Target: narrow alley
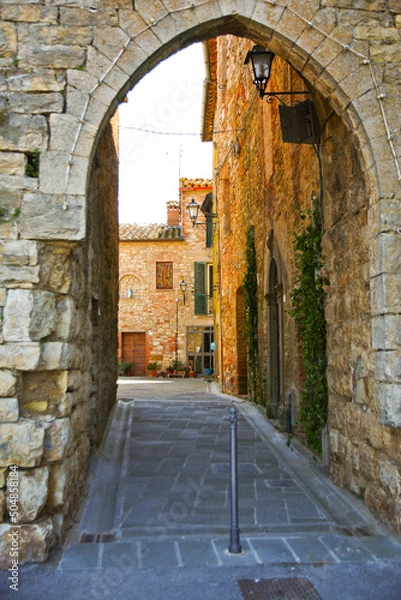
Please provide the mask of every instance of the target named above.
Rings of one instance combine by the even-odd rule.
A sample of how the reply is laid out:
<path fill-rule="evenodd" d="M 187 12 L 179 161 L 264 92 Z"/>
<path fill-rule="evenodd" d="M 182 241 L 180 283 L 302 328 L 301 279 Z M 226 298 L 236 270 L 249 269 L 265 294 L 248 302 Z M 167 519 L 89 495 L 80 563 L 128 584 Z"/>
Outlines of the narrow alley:
<path fill-rule="evenodd" d="M 63 549 L 55 552 L 47 564 L 22 567 L 20 575 L 19 597 L 33 600 L 46 594 L 48 598 L 73 598 L 196 599 L 307 598 L 398 599 L 401 580 L 401 545 L 389 530 L 375 520 L 362 503 L 330 482 L 325 469 L 295 441 L 291 449 L 287 447 L 287 436 L 276 431 L 254 404 L 220 393 L 216 384 L 197 379 L 127 379 L 120 380 L 118 403 L 105 440 L 92 461 L 86 496 L 75 524 Z M 239 517 L 242 553 L 234 555 L 228 552 L 230 520 L 229 411 L 234 405 L 238 411 Z M 13 597 L 5 582 L 0 579 L 1 598 Z"/>

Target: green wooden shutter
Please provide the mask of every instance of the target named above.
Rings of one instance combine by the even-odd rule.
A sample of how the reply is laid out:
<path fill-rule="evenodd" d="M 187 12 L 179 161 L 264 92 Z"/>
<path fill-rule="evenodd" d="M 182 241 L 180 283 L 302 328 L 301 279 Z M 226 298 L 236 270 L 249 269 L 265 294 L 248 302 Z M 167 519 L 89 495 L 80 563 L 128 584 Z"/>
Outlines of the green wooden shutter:
<path fill-rule="evenodd" d="M 194 310 L 195 314 L 200 315 L 207 315 L 207 300 L 206 277 L 206 263 L 195 262 L 194 265 Z"/>

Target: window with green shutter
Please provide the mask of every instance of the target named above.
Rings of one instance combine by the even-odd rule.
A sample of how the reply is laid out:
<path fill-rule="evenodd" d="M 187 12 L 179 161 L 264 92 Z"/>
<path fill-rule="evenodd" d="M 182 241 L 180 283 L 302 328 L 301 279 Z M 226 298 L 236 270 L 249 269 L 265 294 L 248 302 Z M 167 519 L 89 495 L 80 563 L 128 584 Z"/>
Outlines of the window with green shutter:
<path fill-rule="evenodd" d="M 207 264 L 205 263 L 196 262 L 194 265 L 194 313 L 198 315 L 206 315 L 208 311 L 207 310 L 207 291 L 206 270 Z"/>

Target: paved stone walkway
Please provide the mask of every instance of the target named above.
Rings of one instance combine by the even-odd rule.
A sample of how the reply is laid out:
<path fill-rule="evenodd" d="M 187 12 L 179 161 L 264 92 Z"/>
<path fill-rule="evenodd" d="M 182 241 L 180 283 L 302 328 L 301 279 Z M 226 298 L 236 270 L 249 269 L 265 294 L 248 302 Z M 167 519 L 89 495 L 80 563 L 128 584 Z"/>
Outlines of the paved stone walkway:
<path fill-rule="evenodd" d="M 106 439 L 97 458 L 93 460 L 88 499 L 83 506 L 79 522 L 73 529 L 58 563 L 58 570 L 101 569 L 112 567 L 143 569 L 212 566 L 238 566 L 276 564 L 310 564 L 349 563 L 401 559 L 400 541 L 373 518 L 362 503 L 330 482 L 324 469 L 318 465 L 304 449 L 295 442 L 291 451 L 286 444 L 286 435 L 280 434 L 270 425 L 256 406 L 218 393 L 217 387 L 198 380 L 123 380 L 119 387 L 119 401 Z M 238 409 L 239 487 L 239 517 L 243 552 L 239 555 L 228 554 L 230 515 L 229 475 L 229 410 L 234 406 Z"/>

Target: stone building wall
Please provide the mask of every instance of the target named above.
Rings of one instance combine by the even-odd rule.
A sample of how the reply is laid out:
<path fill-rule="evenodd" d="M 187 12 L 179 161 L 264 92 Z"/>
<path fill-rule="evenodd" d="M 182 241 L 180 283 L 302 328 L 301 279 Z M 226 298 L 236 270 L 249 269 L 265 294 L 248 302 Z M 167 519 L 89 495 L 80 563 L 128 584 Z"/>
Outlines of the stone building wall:
<path fill-rule="evenodd" d="M 126 332 L 137 332 L 144 333 L 146 337 L 146 364 L 157 361 L 160 371 L 171 366 L 176 356 L 186 367 L 186 334 L 188 326 L 213 326 L 212 315 L 195 315 L 194 310 L 194 262 L 212 263 L 211 249 L 206 248 L 206 240 L 205 227 L 192 227 L 186 207 L 192 197 L 201 205 L 212 188 L 210 180 L 189 180 L 182 178 L 180 182 L 179 223 L 181 230 L 181 237 L 175 232 L 173 237 L 168 227 L 162 224 L 157 226 L 134 226 L 132 236 L 125 234 L 120 238 L 120 268 L 119 335 L 119 358 L 122 358 L 122 335 Z M 156 289 L 156 262 L 173 262 L 173 289 Z M 185 304 L 180 289 L 180 283 L 184 280 L 187 285 Z M 175 230 L 177 217 L 170 214 L 168 220 Z M 154 240 L 153 231 L 158 231 L 161 239 Z M 127 296 L 128 289 L 132 289 L 132 297 Z M 198 220 L 204 220 L 201 212 Z M 127 228 L 123 224 L 121 232 Z M 139 232 L 144 239 L 139 239 Z M 171 205 L 167 209 L 171 213 Z M 178 330 L 176 321 L 178 316 Z"/>
<path fill-rule="evenodd" d="M 92 283 L 86 250 L 103 248 L 101 243 L 86 239 L 90 192 L 89 183 L 98 143 L 111 117 L 129 89 L 163 59 L 191 43 L 227 34 L 238 35 L 269 47 L 298 71 L 318 97 L 337 115 L 359 161 L 368 197 L 366 219 L 369 244 L 370 333 L 372 351 L 346 349 L 354 367 L 355 392 L 346 391 L 344 374 L 338 392 L 343 406 L 332 428 L 332 447 L 347 447 L 346 458 L 336 451 L 333 460 L 342 465 L 353 456 L 353 471 L 362 474 L 372 457 L 377 486 L 366 486 L 365 498 L 380 515 L 388 502 L 387 515 L 399 524 L 399 444 L 401 380 L 400 288 L 400 252 L 401 148 L 399 102 L 401 81 L 399 62 L 401 11 L 399 1 L 298 0 L 284 5 L 263 0 L 195 0 L 186 6 L 180 1 L 113 0 L 84 2 L 61 0 L 45 4 L 8 0 L 0 5 L 0 252 L 0 304 L 3 315 L 0 349 L 1 461 L 1 501 L 4 506 L 9 468 L 20 455 L 22 469 L 40 467 L 49 434 L 62 440 L 55 468 L 39 470 L 32 489 L 43 490 L 40 481 L 51 478 L 53 518 L 34 519 L 24 514 L 24 539 L 31 550 L 20 560 L 43 559 L 47 545 L 38 541 L 37 536 L 48 539 L 68 526 L 83 477 L 76 480 L 78 455 L 69 444 L 70 413 L 91 394 Z M 364 445 L 354 443 L 341 425 L 351 407 L 366 430 Z M 359 398 L 374 388 L 373 408 L 364 410 L 349 400 L 353 393 Z M 25 175 L 25 164 L 32 166 L 39 151 L 39 179 Z M 338 237 L 324 243 L 338 246 L 347 229 L 342 216 L 338 222 Z M 83 448 L 89 447 L 89 429 L 78 435 Z M 7 538 L 9 515 L 5 512 L 6 525 L 0 525 L 2 540 Z M 350 253 L 343 256 L 344 264 L 357 266 Z M 55 414 L 59 422 L 54 430 L 47 427 Z M 335 309 L 335 299 L 327 301 L 328 314 Z M 250 141 L 256 157 L 260 151 L 257 141 Z M 274 164 L 265 151 L 266 170 Z M 340 215 L 351 209 L 343 200 Z M 352 188 L 354 173 L 350 173 L 347 188 Z M 29 417 L 30 411 L 40 411 L 40 417 Z M 356 219 L 366 218 L 362 207 Z M 56 472 L 61 486 L 54 486 Z M 278 240 L 280 225 L 273 230 Z M 338 467 L 338 478 L 345 478 Z"/>
<path fill-rule="evenodd" d="M 9 530 L 8 518 L 13 506 L 7 494 L 14 471 L 7 469 L 7 463 L 16 467 L 19 493 L 16 522 L 21 525 L 19 539 L 19 557 L 20 561 L 43 560 L 54 541 L 63 539 L 83 493 L 89 461 L 90 444 L 97 445 L 102 437 L 110 411 L 115 401 L 117 365 L 117 279 L 118 257 L 117 214 L 117 184 L 118 162 L 116 142 L 117 122 L 115 118 L 105 130 L 99 142 L 90 181 L 90 198 L 88 216 L 88 236 L 85 244 L 63 241 L 35 241 L 23 242 L 26 251 L 21 255 L 22 245 L 17 240 L 3 241 L 9 273 L 20 263 L 26 264 L 30 276 L 21 290 L 9 277 L 4 295 L 4 318 L 0 350 L 2 366 L 7 368 L 2 380 L 2 396 L 0 400 L 1 472 L 0 533 L 1 560 L 8 564 Z M 49 211 L 48 223 L 49 229 L 57 227 L 57 216 Z M 30 341 L 21 349 L 21 339 Z M 43 208 L 48 202 L 48 198 L 42 198 Z M 5 223 L 2 227 L 9 228 L 14 224 Z"/>
<path fill-rule="evenodd" d="M 400 497 L 398 484 L 401 466 L 397 454 L 400 442 L 400 429 L 379 423 L 374 381 L 374 351 L 370 327 L 372 294 L 376 294 L 375 285 L 370 285 L 370 234 L 368 215 L 370 189 L 360 161 L 360 149 L 342 121 L 316 91 L 312 94 L 323 126 L 319 149 L 323 177 L 320 182 L 318 157 L 311 145 L 289 144 L 282 141 L 277 99 L 269 103 L 258 98 L 247 66 L 238 67 L 253 44 L 246 40 L 229 36 L 218 39 L 217 104 L 214 127 L 220 133 L 213 138 L 217 146 L 216 207 L 219 214 L 220 313 L 217 318 L 222 339 L 221 381 L 224 389 L 239 394 L 238 372 L 239 352 L 238 340 L 243 334 L 243 328 L 237 326 L 236 308 L 246 269 L 246 232 L 249 226 L 254 226 L 257 261 L 260 381 L 257 401 L 266 405 L 268 415 L 285 427 L 288 392 L 295 394 L 297 414 L 304 378 L 297 329 L 291 313 L 292 305 L 290 297 L 299 280 L 294 258 L 294 234 L 299 234 L 305 225 L 301 215 L 318 203 L 322 191 L 323 237 L 323 275 L 326 280 L 325 308 L 327 331 L 330 471 L 334 481 L 362 497 L 374 513 L 400 530 Z M 285 62 L 275 57 L 268 89 L 277 91 L 303 89 L 303 82 Z M 278 305 L 279 335 L 277 346 L 272 343 L 270 314 L 273 294 Z M 273 363 L 278 360 L 280 373 L 279 399 L 272 398 Z M 277 290 L 270 289 L 269 275 L 273 259 L 277 267 Z M 303 436 L 298 427 L 297 435 Z"/>

